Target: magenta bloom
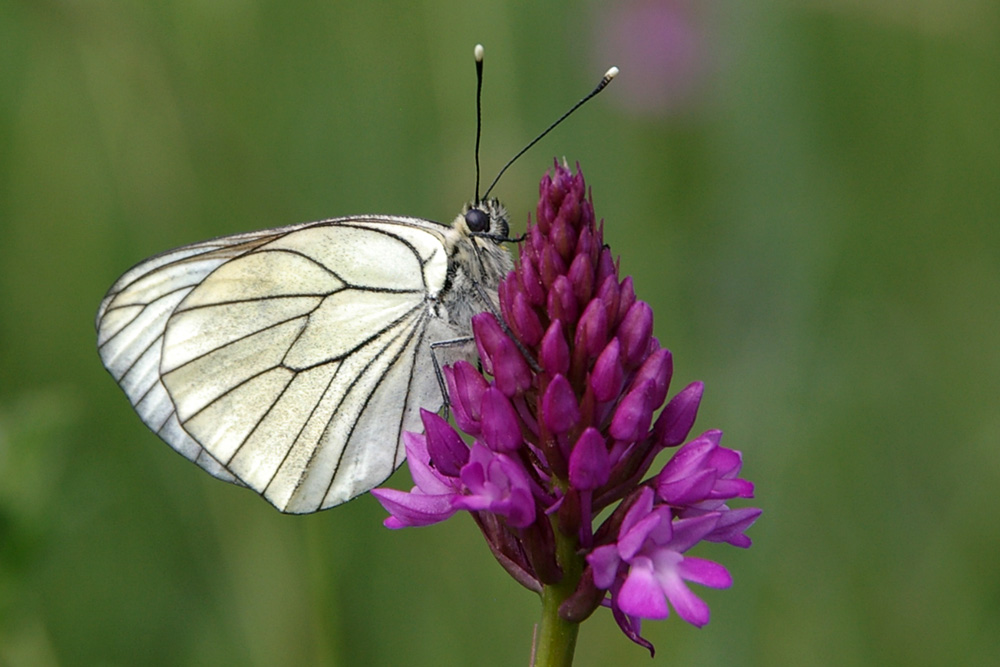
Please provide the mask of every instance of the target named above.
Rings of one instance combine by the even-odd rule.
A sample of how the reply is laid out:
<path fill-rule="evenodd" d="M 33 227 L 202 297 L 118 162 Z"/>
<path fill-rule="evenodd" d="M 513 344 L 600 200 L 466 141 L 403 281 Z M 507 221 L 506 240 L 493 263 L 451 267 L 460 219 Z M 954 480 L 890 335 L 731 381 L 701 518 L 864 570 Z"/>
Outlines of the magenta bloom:
<path fill-rule="evenodd" d="M 631 278 L 619 279 L 617 263 L 603 241 L 603 226 L 597 226 L 582 174 L 556 164 L 554 174 L 543 177 L 535 224 L 529 224 L 517 267 L 498 287 L 502 323 L 490 312 L 473 317 L 473 330 L 484 374 L 465 361 L 444 369 L 455 425 L 474 440 L 471 448 L 442 417 L 423 412 L 425 435 L 407 434 L 406 447 L 415 486 L 409 493 L 384 488 L 372 491 L 391 515 L 384 523 L 391 528 L 432 524 L 461 511 L 471 512 L 499 563 L 521 584 L 537 592 L 568 579 L 576 590 L 560 603 L 559 617 L 579 624 L 602 605 L 609 606 L 626 636 L 653 650 L 639 634 L 641 620 L 667 618 L 671 607 L 686 621 L 700 627 L 709 621 L 709 607 L 688 588 L 689 583 L 718 588 L 731 586 L 731 577 L 722 565 L 686 555 L 700 541 L 724 542 L 741 547 L 751 546 L 745 531 L 761 513 L 757 508 L 729 509 L 728 500 L 753 497 L 753 484 L 738 477 L 742 463 L 740 453 L 720 446 L 721 431 L 708 431 L 677 450 L 664 467 L 647 477 L 658 454 L 683 443 L 694 423 L 704 387 L 696 381 L 667 400 L 673 367 L 672 355 L 653 335 L 653 309 L 635 296 Z"/>
<path fill-rule="evenodd" d="M 683 113 L 704 103 L 715 68 L 714 57 L 720 50 L 719 45 L 712 42 L 705 10 L 711 11 L 711 5 L 697 0 L 620 0 L 594 6 L 593 19 L 595 59 L 602 64 L 610 59 L 616 62 L 628 76 L 623 77 L 617 94 L 611 100 L 633 114 L 653 117 Z"/>
<path fill-rule="evenodd" d="M 523 527 L 531 524 L 535 517 L 535 508 L 528 478 L 522 468 L 506 455 L 494 452 L 476 441 L 470 450 L 441 416 L 422 410 L 425 435 L 406 433 L 404 437 L 411 474 L 416 485 L 409 493 L 391 489 L 376 489 L 371 491 L 391 514 L 384 525 L 394 528 L 429 525 L 447 519 L 458 510 L 485 511 L 505 518 L 511 526 Z"/>
<path fill-rule="evenodd" d="M 636 618 L 662 619 L 669 615 L 667 601 L 677 609 L 679 615 L 686 621 L 700 627 L 709 622 L 709 610 L 706 604 L 691 592 L 684 582 L 690 581 L 715 588 L 726 588 L 733 582 L 724 567 L 710 561 L 682 556 L 685 552 L 713 531 L 720 518 L 720 513 L 707 513 L 700 516 L 675 520 L 668 505 L 654 506 L 654 492 L 646 487 L 627 513 L 620 528 L 618 542 L 595 548 L 586 558 L 593 569 L 594 584 L 599 588 L 613 590 L 612 601 L 623 613 Z"/>

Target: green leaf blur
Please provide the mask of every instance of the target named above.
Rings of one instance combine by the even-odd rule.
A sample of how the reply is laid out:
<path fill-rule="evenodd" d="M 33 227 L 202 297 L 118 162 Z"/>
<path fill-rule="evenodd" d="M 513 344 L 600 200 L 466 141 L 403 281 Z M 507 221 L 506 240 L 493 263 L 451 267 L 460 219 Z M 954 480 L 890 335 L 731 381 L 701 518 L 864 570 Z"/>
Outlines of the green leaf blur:
<path fill-rule="evenodd" d="M 643 627 L 658 649 L 656 660 L 626 640 L 603 609 L 581 628 L 577 665 L 993 665 L 1000 635 L 1000 521 L 994 508 L 1000 476 L 1000 8 L 988 0 L 866 3 L 862 0 L 668 2 L 695 18 L 711 61 L 686 99 L 657 111 L 631 108 L 624 81 L 644 74 L 618 61 L 604 21 L 636 3 L 282 2 L 0 0 L 0 665 L 527 665 L 538 602 L 497 567 L 470 520 L 396 533 L 382 528 L 383 510 L 370 496 L 307 518 L 283 516 L 248 491 L 217 482 L 170 450 L 143 426 L 96 357 L 92 317 L 105 290 L 126 268 L 157 251 L 219 235 L 354 213 L 396 213 L 449 221 L 473 193 L 474 43 L 485 44 L 483 180 L 617 64 L 623 71 L 609 89 L 520 160 L 495 190 L 512 212 L 512 232 L 521 231 L 552 155 L 581 163 L 614 252 L 656 314 L 656 334 L 675 353 L 675 390 L 697 378 L 707 383 L 696 431 L 722 427 L 725 446 L 741 450 L 765 514 L 750 531 L 754 548 L 695 554 L 720 559 L 735 576 L 732 590 L 703 590 L 713 621 L 699 632 L 674 618 Z"/>

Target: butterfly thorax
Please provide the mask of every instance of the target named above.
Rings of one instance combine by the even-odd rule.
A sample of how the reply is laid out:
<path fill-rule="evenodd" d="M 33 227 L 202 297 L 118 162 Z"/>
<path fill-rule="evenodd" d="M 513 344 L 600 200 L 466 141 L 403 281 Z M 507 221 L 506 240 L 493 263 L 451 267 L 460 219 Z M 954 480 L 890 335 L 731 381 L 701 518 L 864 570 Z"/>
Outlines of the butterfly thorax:
<path fill-rule="evenodd" d="M 500 282 L 513 268 L 513 262 L 503 243 L 509 240 L 508 214 L 504 206 L 496 198 L 477 203 L 467 203 L 446 234 L 445 244 L 449 253 L 449 277 L 445 288 L 439 296 L 440 301 L 452 322 L 467 322 L 474 315 L 484 310 L 484 297 L 490 298 L 489 308 L 498 312 L 497 288 Z"/>

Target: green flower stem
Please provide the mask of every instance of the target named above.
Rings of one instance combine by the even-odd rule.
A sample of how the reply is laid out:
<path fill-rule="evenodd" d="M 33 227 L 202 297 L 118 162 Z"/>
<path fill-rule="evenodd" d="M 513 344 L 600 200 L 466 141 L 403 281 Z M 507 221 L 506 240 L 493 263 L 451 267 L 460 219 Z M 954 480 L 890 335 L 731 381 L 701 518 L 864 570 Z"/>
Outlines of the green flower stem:
<path fill-rule="evenodd" d="M 579 625 L 562 619 L 559 615 L 559 607 L 576 589 L 583 571 L 584 560 L 577 553 L 577 540 L 567 537 L 555 529 L 557 559 L 563 571 L 563 579 L 556 584 L 544 586 L 542 593 L 542 614 L 536 644 L 534 667 L 568 667 L 572 665 Z"/>

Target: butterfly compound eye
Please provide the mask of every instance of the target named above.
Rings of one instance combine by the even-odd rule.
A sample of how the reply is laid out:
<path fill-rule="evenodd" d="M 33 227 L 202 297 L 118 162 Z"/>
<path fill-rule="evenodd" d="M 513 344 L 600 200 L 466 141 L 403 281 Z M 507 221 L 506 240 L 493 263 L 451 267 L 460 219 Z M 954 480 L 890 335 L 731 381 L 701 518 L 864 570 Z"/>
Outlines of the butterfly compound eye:
<path fill-rule="evenodd" d="M 484 232 L 489 230 L 490 220 L 488 215 L 484 211 L 474 208 L 466 212 L 464 218 L 471 232 Z"/>

